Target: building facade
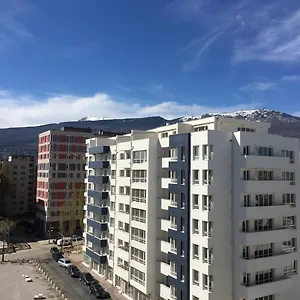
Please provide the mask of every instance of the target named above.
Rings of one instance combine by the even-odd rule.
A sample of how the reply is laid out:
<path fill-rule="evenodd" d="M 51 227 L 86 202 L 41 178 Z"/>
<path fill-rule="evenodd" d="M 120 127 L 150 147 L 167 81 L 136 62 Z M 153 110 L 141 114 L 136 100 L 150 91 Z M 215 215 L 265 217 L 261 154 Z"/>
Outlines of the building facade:
<path fill-rule="evenodd" d="M 76 201 L 74 212 L 72 218 L 76 218 L 77 226 L 80 226 L 80 217 L 79 209 L 80 204 L 78 200 L 80 191 L 84 190 L 85 168 L 85 148 L 86 150 L 85 139 L 94 136 L 90 129 L 69 127 L 64 127 L 60 130 L 49 130 L 39 135 L 38 154 L 37 188 L 36 195 L 36 215 L 35 226 L 37 231 L 40 235 L 44 235 L 50 231 L 56 232 L 61 230 L 61 222 L 65 222 L 67 232 L 69 219 L 66 210 L 71 201 Z"/>
<path fill-rule="evenodd" d="M 109 138 L 98 137 L 87 140 L 87 176 L 85 232 L 85 261 L 90 267 L 120 288 L 123 293 L 135 300 L 155 299 L 198 300 L 272 300 L 295 299 L 300 292 L 297 264 L 299 255 L 298 248 L 299 232 L 296 219 L 300 217 L 298 201 L 299 197 L 299 140 L 268 134 L 269 124 L 217 117 L 204 119 L 170 125 L 147 131 L 133 131 L 129 134 Z"/>
<path fill-rule="evenodd" d="M 6 165 L 3 170 L 6 174 L 2 174 L 7 177 L 4 181 L 6 185 L 6 192 L 1 202 L 2 206 L 1 210 L 4 215 L 8 216 L 12 216 L 29 214 L 33 214 L 35 210 L 35 203 L 36 181 L 36 159 L 34 156 L 22 155 L 14 155 L 8 157 L 8 160 L 1 163 Z"/>

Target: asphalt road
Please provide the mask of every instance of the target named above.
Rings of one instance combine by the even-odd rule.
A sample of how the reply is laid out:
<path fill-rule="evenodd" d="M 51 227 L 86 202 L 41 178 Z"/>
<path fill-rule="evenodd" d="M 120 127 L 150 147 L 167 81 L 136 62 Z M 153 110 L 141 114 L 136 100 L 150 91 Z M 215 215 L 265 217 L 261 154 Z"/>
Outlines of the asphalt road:
<path fill-rule="evenodd" d="M 42 267 L 55 282 L 61 289 L 64 294 L 71 300 L 94 300 L 96 299 L 94 295 L 89 294 L 88 289 L 78 278 L 73 278 L 67 273 L 66 269 L 59 266 L 58 263 L 53 260 L 48 260 L 40 263 Z"/>

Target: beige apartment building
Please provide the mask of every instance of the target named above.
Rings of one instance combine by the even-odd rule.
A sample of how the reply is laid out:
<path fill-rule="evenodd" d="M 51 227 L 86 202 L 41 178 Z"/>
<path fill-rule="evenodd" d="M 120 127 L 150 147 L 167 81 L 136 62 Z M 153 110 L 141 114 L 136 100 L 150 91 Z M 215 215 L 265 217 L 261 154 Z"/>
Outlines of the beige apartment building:
<path fill-rule="evenodd" d="M 23 215 L 29 213 L 34 213 L 35 205 L 36 179 L 36 159 L 34 156 L 24 155 L 12 155 L 14 156 L 9 156 L 8 161 L 2 163 L 7 165 L 5 174 L 7 182 L 7 187 L 5 195 L 3 195 L 2 204 L 2 208 L 1 210 L 4 215 L 10 216 Z"/>

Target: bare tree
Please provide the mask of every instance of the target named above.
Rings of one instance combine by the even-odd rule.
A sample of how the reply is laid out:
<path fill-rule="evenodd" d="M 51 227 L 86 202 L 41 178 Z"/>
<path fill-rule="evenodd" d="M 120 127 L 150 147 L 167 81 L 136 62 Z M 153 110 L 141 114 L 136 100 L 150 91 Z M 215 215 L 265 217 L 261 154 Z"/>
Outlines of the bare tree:
<path fill-rule="evenodd" d="M 9 237 L 12 229 L 16 226 L 16 222 L 15 222 L 11 220 L 2 218 L 1 220 L 0 218 L 0 236 L 2 236 L 2 262 L 4 262 L 5 256 L 5 242 L 6 244 L 8 249 L 9 245 Z"/>

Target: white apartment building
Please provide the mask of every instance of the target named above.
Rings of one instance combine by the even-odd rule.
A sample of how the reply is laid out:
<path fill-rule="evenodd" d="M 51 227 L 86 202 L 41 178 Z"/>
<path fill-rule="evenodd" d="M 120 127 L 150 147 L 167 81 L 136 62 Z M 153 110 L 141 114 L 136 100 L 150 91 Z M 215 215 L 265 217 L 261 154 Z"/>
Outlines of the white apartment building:
<path fill-rule="evenodd" d="M 296 227 L 299 216 L 299 140 L 268 134 L 269 124 L 227 118 L 214 117 L 170 125 L 147 131 L 134 131 L 130 134 L 108 138 L 102 137 L 87 140 L 88 171 L 86 198 L 86 237 L 84 249 L 86 256 L 85 261 L 95 270 L 121 289 L 130 299 L 223 300 L 273 300 L 296 299 L 300 293 L 298 267 L 298 250 L 299 232 Z"/>

